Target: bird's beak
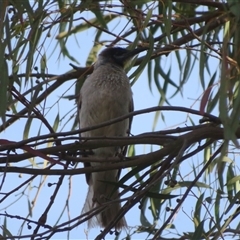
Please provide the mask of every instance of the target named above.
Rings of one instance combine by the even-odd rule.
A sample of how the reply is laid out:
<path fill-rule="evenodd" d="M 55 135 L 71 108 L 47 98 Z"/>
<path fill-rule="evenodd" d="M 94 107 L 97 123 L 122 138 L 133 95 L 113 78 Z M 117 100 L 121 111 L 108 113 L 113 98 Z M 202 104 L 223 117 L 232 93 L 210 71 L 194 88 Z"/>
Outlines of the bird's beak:
<path fill-rule="evenodd" d="M 139 47 L 141 48 L 132 49 L 134 50 L 129 50 L 128 52 L 121 56 L 123 62 L 124 62 L 130 59 L 139 53 L 144 51 L 149 49 L 146 47 Z"/>

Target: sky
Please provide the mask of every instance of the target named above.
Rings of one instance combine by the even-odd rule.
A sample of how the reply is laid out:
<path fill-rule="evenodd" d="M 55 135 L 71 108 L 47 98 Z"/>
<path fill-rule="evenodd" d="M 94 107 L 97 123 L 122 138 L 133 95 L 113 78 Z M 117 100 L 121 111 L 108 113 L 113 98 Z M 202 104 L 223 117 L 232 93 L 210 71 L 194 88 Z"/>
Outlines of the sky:
<path fill-rule="evenodd" d="M 21 189 L 7 200 L 0 205 L 0 214 L 5 211 L 9 214 L 23 216 L 27 216 L 29 211 L 28 193 L 32 201 L 37 195 L 36 204 L 32 213 L 32 219 L 38 219 L 46 207 L 54 187 L 48 187 L 47 184 L 56 182 L 59 177 L 43 176 L 38 178 L 28 187 L 24 193 Z M 197 63 L 186 85 L 183 88 L 183 94 L 175 97 L 169 100 L 172 106 L 190 107 L 197 110 L 199 109 L 199 98 L 203 92 L 199 78 L 199 67 Z M 74 94 L 75 80 L 71 80 L 62 85 L 59 89 L 49 96 L 45 105 L 49 111 L 46 117 L 52 125 L 59 111 L 60 117 L 64 116 L 70 109 L 75 108 L 74 101 L 63 99 L 55 104 L 59 97 L 64 93 L 65 95 Z M 137 81 L 132 87 L 135 109 L 136 110 L 157 106 L 159 101 L 159 94 L 153 82 L 152 87 L 152 91 L 149 90 L 147 70 L 145 69 Z M 72 69 L 68 63 L 77 64 L 59 54 L 59 47 L 55 48 L 57 31 L 54 28 L 51 32 L 53 39 L 47 39 L 41 51 L 46 53 L 47 57 L 47 68 L 49 74 L 62 74 Z M 95 31 L 92 27 L 86 31 L 69 37 L 66 45 L 71 55 L 78 60 L 81 66 L 85 66 L 86 59 L 94 43 Z M 72 219 L 79 215 L 83 206 L 87 191 L 87 186 L 84 175 L 80 175 L 71 177 L 71 193 L 68 213 Z M 166 112 L 164 115 L 164 122 L 159 116 L 156 126 L 154 130 L 158 131 L 178 127 L 183 127 L 188 124 L 191 125 L 187 118 L 187 115 L 179 112 Z M 66 200 L 69 190 L 69 178 L 67 175 L 63 184 L 54 203 L 47 220 L 48 225 L 54 224 L 58 218 Z M 134 135 L 152 131 L 155 113 L 149 113 L 134 117 L 131 133 Z M 16 141 L 21 140 L 23 135 L 24 130 L 25 120 L 19 120 L 13 125 L 0 135 L 1 138 Z M 178 68 L 174 53 L 167 56 L 161 56 L 161 65 L 166 71 L 171 67 L 171 78 L 178 83 L 181 75 Z M 4 186 L 1 192 L 7 192 L 29 178 L 29 175 L 7 174 Z M 194 226 L 187 224 L 183 224 L 187 216 L 183 214 L 175 215 L 174 224 L 179 227 L 180 232 L 189 231 L 193 231 Z M 133 227 L 140 223 L 140 214 L 136 206 L 127 213 L 126 218 L 129 225 Z M 86 239 L 86 226 L 83 225 L 71 231 L 70 239 Z M 116 34 L 122 30 L 126 23 L 125 19 L 121 17 L 121 21 L 114 21 L 109 25 L 109 29 Z M 13 235 L 17 235 L 21 221 L 8 218 L 7 223 L 8 228 Z M 47 133 L 43 126 L 40 130 L 41 123 L 35 120 L 30 130 L 29 137 L 34 136 L 40 132 L 43 134 Z M 136 147 L 137 154 L 147 153 L 151 150 L 151 146 L 141 145 Z M 73 122 L 63 125 L 69 119 L 65 118 L 57 131 L 69 131 Z M 88 234 L 88 239 L 92 239 L 99 233 L 99 229 L 92 229 Z M 193 163 L 202 159 L 193 159 L 192 162 L 185 163 L 186 170 L 182 170 L 187 174 Z M 36 225 L 32 224 L 32 229 L 28 229 L 26 224 L 23 229 L 22 234 L 30 234 Z M 61 233 L 54 235 L 53 239 L 66 239 L 66 233 Z M 188 212 L 192 210 L 194 206 L 189 200 L 189 204 L 184 206 L 184 211 Z M 214 60 L 211 63 L 211 69 L 218 69 L 218 61 Z M 82 13 L 86 19 L 90 20 L 93 16 L 90 12 Z M 136 234 L 134 239 L 142 239 L 146 237 L 146 234 Z M 40 192 L 37 194 L 37 185 L 45 179 Z M 175 89 L 169 88 L 167 93 L 167 97 L 171 96 Z M 31 164 L 27 159 L 22 163 L 24 167 Z M 113 39 L 104 33 L 101 39 Z M 61 221 L 67 220 L 67 213 L 65 212 Z M 0 216 L 0 224 L 4 224 L 4 218 Z M 200 118 L 193 116 L 194 121 L 197 123 Z M 135 69 L 134 67 L 128 74 L 130 76 Z M 39 67 L 39 57 L 35 63 Z M 130 169 L 123 170 L 123 175 Z M 147 215 L 152 222 L 150 213 Z M 21 103 L 17 109 L 22 109 Z M 105 239 L 111 239 L 113 236 L 109 236 Z M 23 65 L 20 72 L 24 72 Z M 127 45 L 119 45 L 123 47 L 127 47 Z M 161 225 L 161 218 L 158 224 Z M 163 78 L 159 81 L 163 83 Z M 30 85 L 26 85 L 26 90 Z M 184 54 L 184 49 L 181 54 Z M 17 199 L 18 202 L 14 204 Z"/>

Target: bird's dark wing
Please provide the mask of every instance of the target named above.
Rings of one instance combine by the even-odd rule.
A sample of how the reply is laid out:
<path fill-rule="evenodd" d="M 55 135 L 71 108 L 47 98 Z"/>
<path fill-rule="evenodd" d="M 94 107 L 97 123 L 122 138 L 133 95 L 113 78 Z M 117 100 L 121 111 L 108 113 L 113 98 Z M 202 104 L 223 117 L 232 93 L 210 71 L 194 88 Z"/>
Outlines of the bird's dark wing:
<path fill-rule="evenodd" d="M 133 98 L 132 98 L 130 103 L 129 106 L 129 113 L 133 112 L 134 111 L 134 107 Z M 128 137 L 130 134 L 131 128 L 133 117 L 130 117 L 129 120 L 129 126 L 127 131 Z M 126 147 L 123 147 L 122 152 L 123 156 L 125 156 L 127 152 L 128 146 L 124 146 Z"/>
<path fill-rule="evenodd" d="M 78 116 L 80 116 L 81 107 L 81 95 L 79 95 L 78 108 Z M 90 179 L 91 175 L 90 173 L 86 173 L 85 175 L 87 184 L 89 184 Z M 92 165 L 88 162 L 84 162 L 83 165 L 84 163 L 84 167 L 89 167 Z M 84 150 L 82 150 L 82 154 L 79 156 L 83 157 L 87 157 L 87 154 L 84 154 Z M 81 133 L 79 133 L 79 138 L 81 142 Z M 79 128 L 80 126 L 80 117 L 79 118 Z"/>
<path fill-rule="evenodd" d="M 130 103 L 129 106 L 129 113 L 133 112 L 134 110 L 134 105 L 133 98 L 132 98 Z M 129 137 L 131 129 L 131 128 L 133 117 L 133 116 L 129 118 L 129 126 L 128 131 L 127 133 Z M 123 157 L 125 157 L 127 152 L 128 146 L 126 146 L 122 148 L 122 153 Z M 118 179 L 120 178 L 121 170 L 120 168 L 118 174 Z"/>

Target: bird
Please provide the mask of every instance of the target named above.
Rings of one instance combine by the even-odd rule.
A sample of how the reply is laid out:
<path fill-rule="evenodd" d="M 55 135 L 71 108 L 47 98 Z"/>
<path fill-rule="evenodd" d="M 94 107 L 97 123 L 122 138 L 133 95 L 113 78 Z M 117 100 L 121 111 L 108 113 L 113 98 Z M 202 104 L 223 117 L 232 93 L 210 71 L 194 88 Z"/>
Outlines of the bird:
<path fill-rule="evenodd" d="M 130 82 L 125 70 L 128 63 L 134 56 L 147 49 L 142 47 L 131 50 L 119 47 L 108 47 L 99 54 L 97 60 L 94 65 L 92 74 L 85 80 L 80 90 L 79 99 L 79 124 L 80 129 L 97 125 L 110 120 L 127 114 L 133 111 L 133 103 L 132 92 Z M 98 227 L 103 228 L 107 227 L 116 217 L 121 208 L 119 193 L 119 189 L 112 183 L 117 183 L 119 179 L 121 170 L 116 169 L 99 172 L 94 172 L 86 175 L 86 181 L 89 187 L 86 199 L 81 213 L 86 213 L 94 208 L 106 204 L 104 210 L 88 220 L 88 228 Z M 82 132 L 80 137 L 111 137 L 128 136 L 131 128 L 132 118 L 128 118 L 116 123 L 93 130 Z M 92 150 L 94 157 L 106 158 L 118 156 L 126 154 L 127 148 L 115 147 L 102 147 Z M 127 229 L 127 224 L 123 216 L 114 227 L 117 230 Z M 85 162 L 83 166 L 101 166 L 109 164 L 105 162 Z"/>

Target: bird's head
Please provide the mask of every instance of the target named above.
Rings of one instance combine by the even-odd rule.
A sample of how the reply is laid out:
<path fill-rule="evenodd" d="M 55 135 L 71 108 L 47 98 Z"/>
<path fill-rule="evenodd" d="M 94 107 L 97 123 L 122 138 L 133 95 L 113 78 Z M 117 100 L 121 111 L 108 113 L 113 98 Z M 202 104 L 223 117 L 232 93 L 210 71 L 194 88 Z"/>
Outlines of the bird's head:
<path fill-rule="evenodd" d="M 98 59 L 102 62 L 107 62 L 115 64 L 123 68 L 126 67 L 127 64 L 131 59 L 132 58 L 139 53 L 146 50 L 148 48 L 138 48 L 131 50 L 130 50 L 123 48 L 118 47 L 110 48 L 110 47 L 105 49 L 99 54 L 99 58 Z"/>

